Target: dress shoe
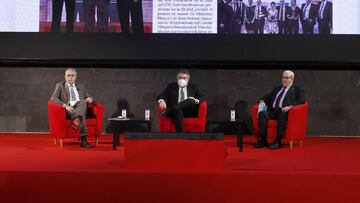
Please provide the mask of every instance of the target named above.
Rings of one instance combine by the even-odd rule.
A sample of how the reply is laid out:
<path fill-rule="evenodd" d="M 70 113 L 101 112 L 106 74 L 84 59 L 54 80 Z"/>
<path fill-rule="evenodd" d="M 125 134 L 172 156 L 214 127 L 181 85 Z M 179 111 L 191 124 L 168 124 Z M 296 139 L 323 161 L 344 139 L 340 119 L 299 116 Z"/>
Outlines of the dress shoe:
<path fill-rule="evenodd" d="M 93 146 L 89 144 L 86 137 L 85 136 L 81 137 L 80 146 L 80 147 L 85 148 L 93 148 Z"/>
<path fill-rule="evenodd" d="M 72 128 L 76 130 L 78 129 L 81 122 L 80 118 L 79 117 L 75 117 L 74 119 L 73 117 L 72 124 Z"/>
<path fill-rule="evenodd" d="M 254 147 L 257 148 L 261 148 L 268 147 L 268 143 L 266 142 L 260 141 L 256 144 L 255 145 Z"/>
<path fill-rule="evenodd" d="M 281 147 L 281 142 L 280 141 L 276 141 L 272 144 L 271 144 L 269 148 L 273 150 L 277 149 Z"/>

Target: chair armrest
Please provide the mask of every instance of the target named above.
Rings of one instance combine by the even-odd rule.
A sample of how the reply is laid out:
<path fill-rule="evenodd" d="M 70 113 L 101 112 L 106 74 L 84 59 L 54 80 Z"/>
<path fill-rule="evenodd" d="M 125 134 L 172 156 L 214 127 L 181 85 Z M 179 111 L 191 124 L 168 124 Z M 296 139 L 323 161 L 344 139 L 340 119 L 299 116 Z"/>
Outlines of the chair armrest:
<path fill-rule="evenodd" d="M 290 137 L 295 134 L 300 135 L 300 137 L 305 137 L 306 133 L 307 119 L 308 107 L 308 103 L 306 102 L 307 103 L 295 106 L 289 110 L 288 120 L 287 133 L 289 137 Z"/>
<path fill-rule="evenodd" d="M 96 122 L 96 134 L 100 135 L 101 131 L 102 131 L 103 123 L 103 116 L 105 109 L 103 105 L 97 102 L 92 103 L 94 104 L 87 104 L 91 106 L 87 106 L 90 107 L 92 106 L 94 114 L 95 114 Z"/>
<path fill-rule="evenodd" d="M 66 118 L 66 110 L 61 106 L 51 101 L 48 101 L 48 114 L 49 118 L 50 134 L 55 135 L 56 134 L 62 133 L 63 130 L 65 134 Z"/>
<path fill-rule="evenodd" d="M 258 104 L 256 104 L 252 106 L 252 114 L 253 130 L 254 132 L 253 133 L 254 135 L 258 135 L 259 128 L 258 125 Z"/>
<path fill-rule="evenodd" d="M 207 101 L 202 101 L 202 103 L 201 101 L 199 105 L 198 116 L 199 120 L 201 124 L 206 125 L 207 111 Z"/>

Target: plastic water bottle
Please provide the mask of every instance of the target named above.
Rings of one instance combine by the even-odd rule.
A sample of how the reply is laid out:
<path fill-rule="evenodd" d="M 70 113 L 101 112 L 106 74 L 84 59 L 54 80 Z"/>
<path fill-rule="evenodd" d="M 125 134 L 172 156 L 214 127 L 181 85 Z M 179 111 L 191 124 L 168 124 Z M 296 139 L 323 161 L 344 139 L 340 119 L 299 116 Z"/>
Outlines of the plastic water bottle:
<path fill-rule="evenodd" d="M 150 109 L 145 109 L 145 120 L 150 120 Z"/>
<path fill-rule="evenodd" d="M 122 117 L 125 118 L 126 118 L 127 114 L 126 109 L 122 109 Z"/>
<path fill-rule="evenodd" d="M 230 115 L 230 119 L 231 121 L 235 121 L 235 110 L 231 110 Z"/>

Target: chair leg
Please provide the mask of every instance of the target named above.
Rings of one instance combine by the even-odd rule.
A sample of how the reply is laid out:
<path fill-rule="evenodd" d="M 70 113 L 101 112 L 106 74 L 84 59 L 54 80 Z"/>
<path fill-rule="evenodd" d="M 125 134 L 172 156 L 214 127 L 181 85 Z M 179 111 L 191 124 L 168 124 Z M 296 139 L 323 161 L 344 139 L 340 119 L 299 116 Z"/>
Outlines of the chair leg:
<path fill-rule="evenodd" d="M 303 140 L 300 139 L 299 142 L 300 147 L 304 146 L 303 145 Z"/>
<path fill-rule="evenodd" d="M 54 143 L 56 146 L 57 142 L 57 138 L 54 138 Z"/>
<path fill-rule="evenodd" d="M 290 140 L 290 149 L 293 149 L 293 140 Z"/>
<path fill-rule="evenodd" d="M 60 139 L 60 148 L 64 147 L 63 146 L 63 139 Z"/>
<path fill-rule="evenodd" d="M 96 139 L 96 145 L 100 144 L 99 143 L 99 137 L 94 138 Z"/>

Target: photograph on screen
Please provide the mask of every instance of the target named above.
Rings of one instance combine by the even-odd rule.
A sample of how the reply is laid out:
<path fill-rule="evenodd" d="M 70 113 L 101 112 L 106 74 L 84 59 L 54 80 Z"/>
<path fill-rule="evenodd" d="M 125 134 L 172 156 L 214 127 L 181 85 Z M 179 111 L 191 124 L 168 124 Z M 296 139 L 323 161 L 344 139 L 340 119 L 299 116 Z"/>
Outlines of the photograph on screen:
<path fill-rule="evenodd" d="M 218 33 L 249 34 L 332 34 L 333 16 L 333 6 L 332 1 L 312 0 L 292 0 L 288 1 L 282 0 L 220 0 L 218 4 Z"/>

